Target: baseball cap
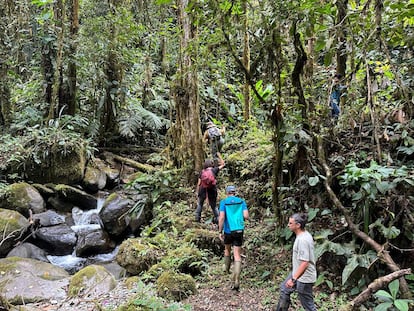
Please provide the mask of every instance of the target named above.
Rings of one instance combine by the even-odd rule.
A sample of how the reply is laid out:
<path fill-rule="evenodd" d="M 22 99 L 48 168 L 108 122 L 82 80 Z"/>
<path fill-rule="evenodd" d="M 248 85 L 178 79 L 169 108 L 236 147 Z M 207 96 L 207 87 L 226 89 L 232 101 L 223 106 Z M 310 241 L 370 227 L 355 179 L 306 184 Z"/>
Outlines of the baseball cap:
<path fill-rule="evenodd" d="M 236 191 L 236 187 L 234 185 L 230 185 L 226 187 L 226 193 L 235 193 Z"/>

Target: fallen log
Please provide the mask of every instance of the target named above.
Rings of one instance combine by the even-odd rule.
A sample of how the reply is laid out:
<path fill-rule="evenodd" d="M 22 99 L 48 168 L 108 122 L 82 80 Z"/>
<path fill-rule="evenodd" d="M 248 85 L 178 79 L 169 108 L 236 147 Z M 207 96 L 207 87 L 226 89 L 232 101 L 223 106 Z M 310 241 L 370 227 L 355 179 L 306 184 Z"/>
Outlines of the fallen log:
<path fill-rule="evenodd" d="M 152 166 L 147 164 L 143 164 L 141 163 L 128 158 L 123 157 L 116 155 L 114 155 L 114 160 L 116 161 L 124 164 L 142 171 L 147 172 L 153 171 L 156 169 Z"/>

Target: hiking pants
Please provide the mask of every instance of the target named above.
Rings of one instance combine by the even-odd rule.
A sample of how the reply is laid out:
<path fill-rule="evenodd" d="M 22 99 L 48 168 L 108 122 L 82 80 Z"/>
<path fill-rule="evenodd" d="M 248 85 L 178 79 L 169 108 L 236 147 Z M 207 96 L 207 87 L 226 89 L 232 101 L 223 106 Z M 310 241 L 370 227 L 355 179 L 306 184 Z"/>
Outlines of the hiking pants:
<path fill-rule="evenodd" d="M 290 299 L 290 295 L 295 291 L 297 291 L 299 299 L 303 307 L 307 311 L 317 311 L 317 310 L 314 304 L 313 295 L 313 283 L 304 283 L 297 281 L 295 286 L 292 288 L 286 287 L 286 282 L 293 277 L 292 276 L 291 272 L 288 277 L 282 282 L 280 289 L 280 296 L 278 304 L 275 311 L 287 311 L 289 308 L 291 300 Z"/>
<path fill-rule="evenodd" d="M 195 216 L 197 222 L 199 222 L 201 218 L 201 215 L 205 199 L 208 197 L 208 201 L 213 213 L 214 219 L 213 217 L 213 222 L 217 224 L 218 218 L 218 211 L 216 207 L 217 201 L 217 187 L 207 189 L 205 188 L 201 188 L 199 189 L 198 198 L 198 202 L 196 211 Z"/>
<path fill-rule="evenodd" d="M 219 137 L 212 139 L 210 143 L 211 151 L 211 155 L 214 161 L 217 161 L 218 159 L 218 153 L 220 153 L 223 145 L 224 143 L 224 138 L 220 137 Z"/>

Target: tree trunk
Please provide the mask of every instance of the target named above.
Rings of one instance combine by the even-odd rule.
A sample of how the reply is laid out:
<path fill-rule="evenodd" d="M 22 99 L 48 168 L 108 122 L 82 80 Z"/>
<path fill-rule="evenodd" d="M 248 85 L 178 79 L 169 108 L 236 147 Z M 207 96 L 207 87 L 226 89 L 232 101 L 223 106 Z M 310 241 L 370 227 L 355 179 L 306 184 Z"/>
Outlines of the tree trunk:
<path fill-rule="evenodd" d="M 188 0 L 178 0 L 177 2 L 179 27 L 181 28 L 179 59 L 179 72 L 177 76 L 176 85 L 173 94 L 175 100 L 176 118 L 171 128 L 170 132 L 172 139 L 172 151 L 175 164 L 179 167 L 186 167 L 190 168 L 192 172 L 201 170 L 204 158 L 200 120 L 200 112 L 198 96 L 198 91 L 197 74 L 193 67 L 191 49 L 195 47 L 190 47 L 190 41 L 194 40 L 194 35 L 189 17 L 187 13 Z M 196 178 L 199 174 L 189 174 L 188 178 L 190 182 L 195 182 Z"/>
<path fill-rule="evenodd" d="M 247 1 L 243 1 L 244 17 L 244 43 L 243 58 L 243 62 L 244 66 L 249 73 L 250 71 L 250 45 L 249 41 L 248 22 L 248 12 Z M 245 74 L 245 79 L 243 88 L 244 108 L 244 120 L 246 121 L 250 118 L 251 112 L 250 86 L 247 78 Z"/>
<path fill-rule="evenodd" d="M 77 50 L 77 37 L 79 29 L 79 0 L 72 0 L 71 2 L 70 19 L 71 23 L 70 30 L 69 57 L 68 71 L 67 94 L 67 103 L 68 107 L 67 112 L 70 115 L 74 116 L 76 113 L 76 94 L 77 72 L 77 68 L 76 64 L 75 57 Z"/>
<path fill-rule="evenodd" d="M 294 47 L 296 52 L 296 61 L 295 66 L 292 73 L 292 83 L 294 87 L 294 90 L 298 98 L 298 103 L 300 107 L 302 116 L 302 128 L 307 132 L 309 131 L 308 106 L 304 94 L 301 82 L 301 77 L 303 73 L 303 70 L 307 60 L 307 56 L 305 52 L 301 41 L 300 40 L 300 34 L 297 32 L 296 23 L 295 21 L 293 25 Z M 299 143 L 295 162 L 295 169 L 294 176 L 297 177 L 302 173 L 300 172 L 306 171 L 308 167 L 307 156 L 307 151 L 303 143 Z"/>
<path fill-rule="evenodd" d="M 55 28 L 57 35 L 57 50 L 56 54 L 55 63 L 52 70 L 53 74 L 51 79 L 52 83 L 48 120 L 54 119 L 58 116 L 60 112 L 63 107 L 62 99 L 62 79 L 63 81 L 62 73 L 63 52 L 64 40 L 64 30 L 65 8 L 62 0 L 56 1 L 55 16 Z"/>
<path fill-rule="evenodd" d="M 123 69 L 118 59 L 116 51 L 118 44 L 118 37 L 119 29 L 115 23 L 111 23 L 110 36 L 109 41 L 110 39 L 107 55 L 105 72 L 106 78 L 105 96 L 103 108 L 101 115 L 100 139 L 102 143 L 106 140 L 108 133 L 116 133 L 117 131 L 116 121 L 117 109 L 119 106 L 122 99 L 120 92 L 123 78 Z M 118 6 L 122 4 L 120 0 L 109 0 L 110 10 L 109 18 L 114 20 L 117 13 Z"/>
<path fill-rule="evenodd" d="M 338 47 L 336 55 L 337 63 L 337 68 L 336 72 L 340 74 L 345 77 L 346 72 L 347 50 L 346 42 L 347 34 L 346 23 L 345 19 L 347 14 L 347 10 L 348 0 L 339 0 L 336 2 L 337 8 L 337 21 L 336 25 L 337 31 L 337 39 Z"/>
<path fill-rule="evenodd" d="M 10 111 L 11 110 L 10 103 L 10 91 L 8 77 L 8 72 L 9 68 L 8 63 L 8 59 L 10 54 L 10 50 L 7 46 L 6 37 L 7 33 L 8 16 L 7 12 L 8 6 L 3 4 L 0 8 L 0 33 L 2 34 L 0 37 L 0 126 L 4 125 L 5 127 L 9 126 L 11 120 Z"/>

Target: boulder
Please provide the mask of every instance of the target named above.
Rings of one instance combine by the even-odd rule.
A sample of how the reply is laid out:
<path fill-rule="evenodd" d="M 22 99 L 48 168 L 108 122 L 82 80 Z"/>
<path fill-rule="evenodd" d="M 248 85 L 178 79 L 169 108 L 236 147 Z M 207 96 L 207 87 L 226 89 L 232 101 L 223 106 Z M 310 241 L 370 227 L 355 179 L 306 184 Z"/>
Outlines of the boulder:
<path fill-rule="evenodd" d="M 14 183 L 7 187 L 3 200 L 0 201 L 0 207 L 16 211 L 25 216 L 26 217 L 30 217 L 30 210 L 34 213 L 39 213 L 44 211 L 46 205 L 43 198 L 37 190 L 37 189 L 27 183 L 21 182 L 23 183 Z"/>
<path fill-rule="evenodd" d="M 180 301 L 196 293 L 196 285 L 195 281 L 191 275 L 173 272 L 174 271 L 164 271 L 157 280 L 157 292 L 159 296 L 164 298 L 170 300 Z"/>
<path fill-rule="evenodd" d="M 87 167 L 85 173 L 82 184 L 86 190 L 92 193 L 96 193 L 96 192 L 105 188 L 107 179 L 107 175 L 104 172 L 97 168 L 91 167 Z"/>
<path fill-rule="evenodd" d="M 63 269 L 52 265 L 52 264 L 28 258 L 9 257 L 0 259 L 0 294 L 2 301 L 5 300 L 14 305 L 30 303 L 30 302 L 49 301 L 50 299 L 63 300 L 67 297 L 66 290 L 69 283 L 69 274 Z"/>
<path fill-rule="evenodd" d="M 133 204 L 131 200 L 123 198 L 123 197 L 116 193 L 113 193 L 106 199 L 99 213 L 101 219 L 105 230 L 111 235 L 117 237 L 121 235 L 126 232 L 128 224 L 127 223 L 127 219 L 128 211 L 132 208 Z"/>
<path fill-rule="evenodd" d="M 115 288 L 117 283 L 114 277 L 107 269 L 102 266 L 98 265 L 90 265 L 77 272 L 71 279 L 69 285 L 68 295 L 72 297 L 77 296 L 92 298 L 98 298 L 103 295 Z"/>
<path fill-rule="evenodd" d="M 45 211 L 45 212 L 33 215 L 33 220 L 38 222 L 38 224 L 42 227 L 48 227 L 57 225 L 62 224 L 66 223 L 65 222 L 66 217 L 64 215 L 58 214 L 56 211 L 50 210 Z"/>
<path fill-rule="evenodd" d="M 77 237 L 75 232 L 66 224 L 56 225 L 57 226 L 45 227 L 39 228 L 35 233 L 35 238 L 33 243 L 42 248 L 47 250 L 50 253 L 56 255 L 66 255 L 72 253 L 77 241 Z"/>
<path fill-rule="evenodd" d="M 62 199 L 57 196 L 53 196 L 48 198 L 47 203 L 49 206 L 57 211 L 62 212 L 71 212 L 74 206 L 73 204 Z"/>
<path fill-rule="evenodd" d="M 25 217 L 19 213 L 15 211 L 0 208 L 0 231 L 3 237 L 2 242 L 0 246 L 0 256 L 3 257 L 7 255 L 13 248 L 16 243 L 30 225 L 29 221 Z"/>
<path fill-rule="evenodd" d="M 97 229 L 92 227 L 92 230 L 81 230 L 78 234 L 78 239 L 77 244 L 75 248 L 76 255 L 80 257 L 87 257 L 87 256 L 99 254 L 111 252 L 115 247 L 115 242 L 111 241 L 109 235 L 100 228 Z"/>
<path fill-rule="evenodd" d="M 47 258 L 47 254 L 45 251 L 38 247 L 30 243 L 22 243 L 17 246 L 10 251 L 7 255 L 7 257 L 12 257 L 29 258 L 45 262 L 50 262 Z"/>
<path fill-rule="evenodd" d="M 69 202 L 82 209 L 95 209 L 97 206 L 97 199 L 93 196 L 81 190 L 74 187 L 62 184 L 58 184 L 60 185 L 56 185 L 55 189 L 61 199 L 67 202 Z"/>
<path fill-rule="evenodd" d="M 40 162 L 33 158 L 28 160 L 29 162 L 25 164 L 23 170 L 18 168 L 10 168 L 10 171 L 24 173 L 27 179 L 35 183 L 45 184 L 46 183 L 61 183 L 71 185 L 81 182 L 83 178 L 86 165 L 86 152 L 85 148 L 69 149 L 63 149 L 66 147 L 61 145 L 60 148 L 54 148 L 48 150 L 49 156 Z"/>
<path fill-rule="evenodd" d="M 122 242 L 119 248 L 116 258 L 117 263 L 122 267 L 126 269 L 129 274 L 133 275 L 137 275 L 144 271 L 146 271 L 153 265 L 159 262 L 165 254 L 163 249 L 156 246 L 151 239 L 141 238 L 131 238 Z"/>

